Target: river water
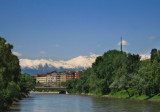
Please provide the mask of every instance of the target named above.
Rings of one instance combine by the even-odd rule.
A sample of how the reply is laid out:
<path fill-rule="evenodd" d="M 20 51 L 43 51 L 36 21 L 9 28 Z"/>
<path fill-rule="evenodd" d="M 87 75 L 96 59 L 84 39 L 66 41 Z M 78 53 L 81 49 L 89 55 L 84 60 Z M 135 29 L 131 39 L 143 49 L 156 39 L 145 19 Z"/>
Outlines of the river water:
<path fill-rule="evenodd" d="M 40 93 L 38 94 L 32 93 L 29 98 L 25 98 L 17 103 L 13 105 L 10 112 L 160 112 L 160 103 L 147 101 L 140 101 L 134 100 L 120 99 L 106 98 L 91 96 L 72 95 L 54 94 L 44 94 Z"/>

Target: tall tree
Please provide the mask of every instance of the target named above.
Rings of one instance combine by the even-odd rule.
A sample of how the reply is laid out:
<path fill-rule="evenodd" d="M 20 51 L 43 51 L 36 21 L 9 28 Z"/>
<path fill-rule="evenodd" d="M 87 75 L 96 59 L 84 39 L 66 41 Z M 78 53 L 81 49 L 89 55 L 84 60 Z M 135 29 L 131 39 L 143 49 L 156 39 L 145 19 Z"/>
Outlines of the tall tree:
<path fill-rule="evenodd" d="M 151 62 L 153 62 L 153 61 L 158 59 L 158 53 L 157 49 L 152 49 L 151 52 Z"/>
<path fill-rule="evenodd" d="M 20 70 L 19 61 L 17 57 L 18 56 L 13 55 L 11 49 L 12 51 L 13 46 L 7 43 L 6 45 L 6 41 L 5 39 L 0 37 L 0 75 L 2 75 L 2 78 L 5 84 L 5 86 L 6 88 L 8 84 L 11 80 L 12 81 L 18 82 L 19 79 L 18 78 L 20 74 Z"/>

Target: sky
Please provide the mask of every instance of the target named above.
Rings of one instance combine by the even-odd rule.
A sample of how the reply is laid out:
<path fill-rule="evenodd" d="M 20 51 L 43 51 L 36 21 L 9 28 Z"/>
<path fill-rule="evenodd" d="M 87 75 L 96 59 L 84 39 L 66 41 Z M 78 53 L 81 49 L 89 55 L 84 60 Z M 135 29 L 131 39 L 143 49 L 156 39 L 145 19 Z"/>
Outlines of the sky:
<path fill-rule="evenodd" d="M 122 35 L 124 47 L 123 47 L 124 51 L 136 54 L 150 54 L 151 49 L 154 48 L 160 49 L 160 0 L 0 0 L 0 36 L 6 39 L 8 43 L 15 45 L 12 51 L 18 55 L 20 59 L 26 58 L 29 59 L 39 59 L 68 60 L 81 55 L 83 56 L 87 56 L 91 54 L 96 54 L 101 55 L 109 50 L 115 49 L 119 50 L 120 48 L 118 44 L 120 42 L 120 38 Z"/>

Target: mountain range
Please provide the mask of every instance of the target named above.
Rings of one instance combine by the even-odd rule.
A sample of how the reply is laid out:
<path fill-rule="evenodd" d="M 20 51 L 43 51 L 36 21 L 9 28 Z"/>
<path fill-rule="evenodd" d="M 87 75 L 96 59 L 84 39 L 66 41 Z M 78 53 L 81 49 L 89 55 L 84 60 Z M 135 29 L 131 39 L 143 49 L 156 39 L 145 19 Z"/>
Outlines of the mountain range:
<path fill-rule="evenodd" d="M 20 59 L 20 64 L 22 72 L 22 73 L 37 74 L 44 74 L 48 72 L 55 71 L 60 72 L 69 70 L 72 71 L 79 70 L 77 71 L 82 70 L 83 70 L 88 68 L 92 66 L 92 63 L 94 63 L 97 57 L 101 55 L 92 54 L 89 56 L 79 56 L 75 58 L 71 59 L 67 61 L 57 61 L 50 59 L 46 60 L 48 59 L 30 60 L 32 59 Z M 146 55 L 142 54 L 139 56 L 141 56 L 141 60 L 142 60 L 150 58 L 150 55 Z"/>
<path fill-rule="evenodd" d="M 62 72 L 62 71 L 71 70 L 71 71 L 75 70 L 79 70 L 88 69 L 86 68 L 91 67 L 92 63 L 96 61 L 94 60 L 100 55 L 92 54 L 89 56 L 79 56 L 75 58 L 71 59 L 67 61 L 55 61 L 51 59 L 42 59 L 38 60 L 24 59 L 20 59 L 20 64 L 22 71 L 22 73 L 37 74 L 42 74 L 53 71 Z"/>

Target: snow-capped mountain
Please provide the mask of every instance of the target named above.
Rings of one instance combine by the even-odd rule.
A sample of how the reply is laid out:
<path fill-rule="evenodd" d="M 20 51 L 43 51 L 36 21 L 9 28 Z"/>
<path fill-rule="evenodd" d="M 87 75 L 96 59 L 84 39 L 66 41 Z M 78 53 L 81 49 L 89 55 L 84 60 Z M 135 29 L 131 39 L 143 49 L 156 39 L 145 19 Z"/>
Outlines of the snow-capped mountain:
<path fill-rule="evenodd" d="M 89 67 L 91 67 L 92 63 L 96 61 L 94 60 L 100 55 L 92 54 L 89 56 L 79 56 L 70 60 L 66 61 L 55 61 L 51 59 L 47 60 L 47 59 L 34 60 L 28 59 L 20 59 L 20 65 L 23 73 L 26 72 L 24 73 L 34 74 L 41 73 L 45 73 L 56 70 L 56 71 L 61 72 L 59 71 L 72 70 L 80 70 L 85 69 Z"/>
<path fill-rule="evenodd" d="M 92 63 L 96 61 L 94 60 L 100 55 L 92 54 L 89 56 L 79 56 L 70 60 L 66 61 L 55 61 L 51 59 L 47 60 L 47 59 L 34 60 L 28 59 L 20 59 L 20 64 L 22 71 L 22 73 L 37 74 L 45 73 L 50 72 L 56 70 L 58 72 L 69 70 L 82 70 L 92 66 Z M 149 59 L 150 57 L 150 55 L 140 54 L 141 58 L 141 60 Z"/>

